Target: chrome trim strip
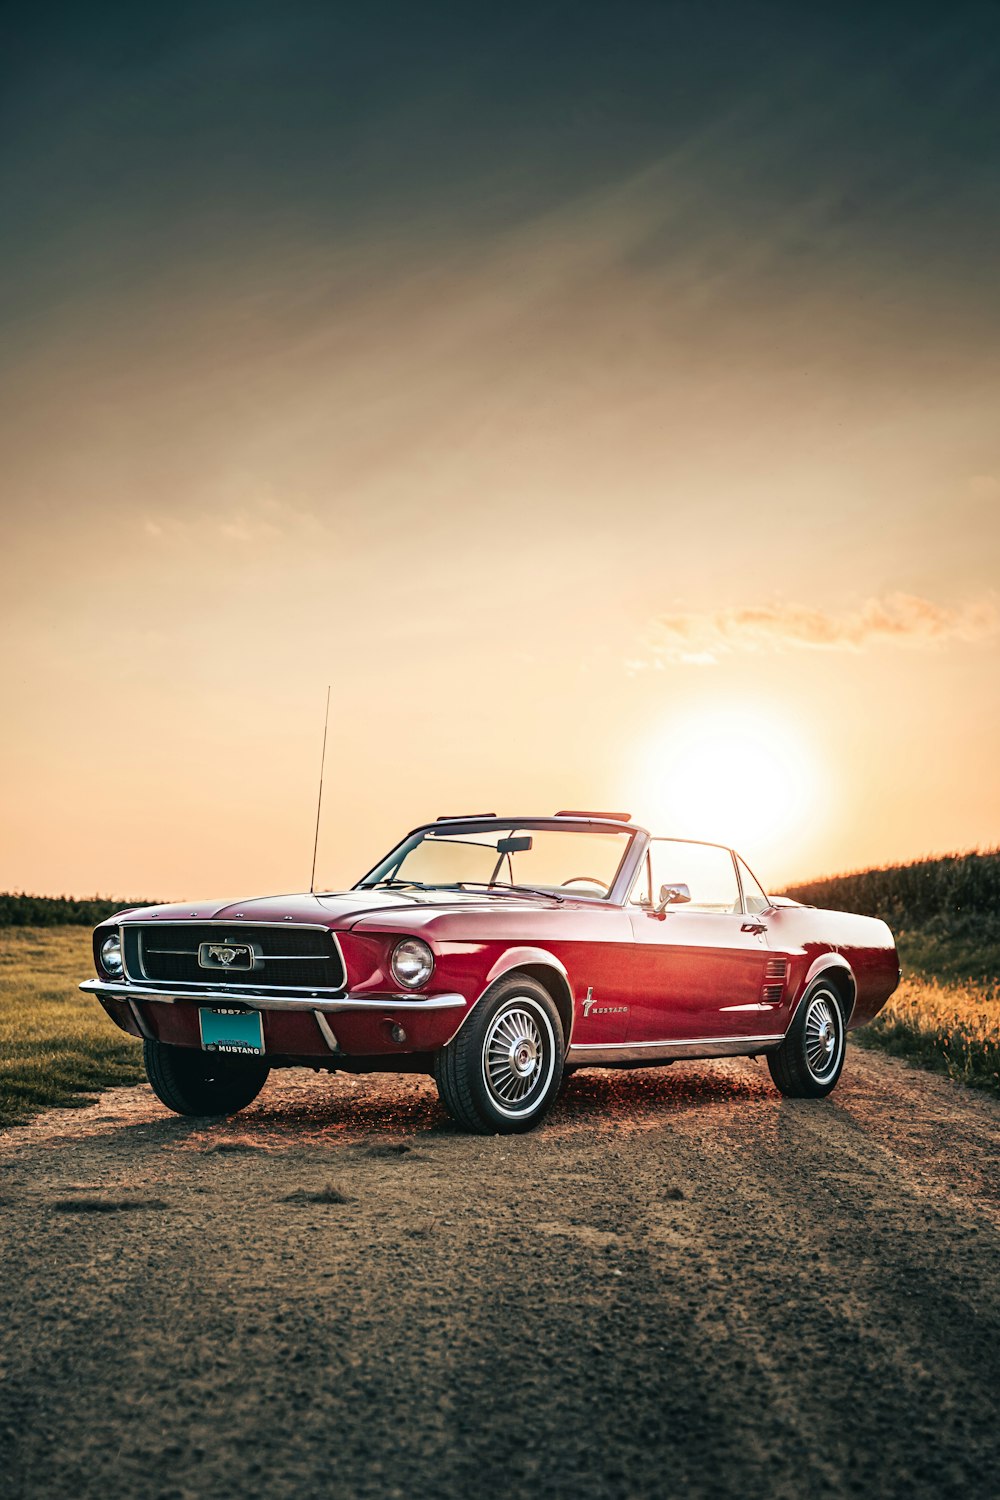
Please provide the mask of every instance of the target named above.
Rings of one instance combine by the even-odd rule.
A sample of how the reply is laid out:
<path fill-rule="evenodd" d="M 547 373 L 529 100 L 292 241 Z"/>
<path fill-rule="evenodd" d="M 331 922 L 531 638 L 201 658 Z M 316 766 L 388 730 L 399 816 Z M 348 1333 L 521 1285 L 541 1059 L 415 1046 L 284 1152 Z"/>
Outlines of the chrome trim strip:
<path fill-rule="evenodd" d="M 336 1053 L 340 1051 L 338 1041 L 322 1011 L 315 1008 L 313 1013 L 319 1029 L 331 1052 Z"/>
<path fill-rule="evenodd" d="M 229 945 L 222 943 L 206 943 L 198 944 L 198 949 L 155 948 L 146 948 L 147 952 L 158 955 L 197 957 L 199 948 L 209 947 L 224 948 Z M 325 962 L 330 955 L 324 954 L 266 954 L 267 961 L 288 962 Z M 237 950 L 250 948 L 252 950 L 260 945 L 246 944 L 232 944 Z M 195 984 L 202 981 L 189 981 Z"/>
<path fill-rule="evenodd" d="M 330 935 L 340 962 L 345 984 L 347 980 L 347 968 L 342 948 L 335 930 L 321 922 L 280 922 L 255 920 L 241 916 L 237 918 L 208 917 L 204 918 L 177 918 L 169 917 L 162 920 L 164 926 L 209 925 L 214 924 L 239 926 L 242 922 L 249 926 L 288 930 L 305 930 L 326 932 Z M 141 918 L 131 921 L 127 920 L 117 923 L 122 954 L 123 971 L 127 979 L 134 980 L 127 967 L 125 953 L 124 927 L 135 927 L 156 926 L 161 919 L 155 918 Z M 302 987 L 259 985 L 258 988 L 271 990 L 280 993 Z M 184 983 L 212 985 L 214 981 L 187 981 Z M 142 936 L 140 932 L 138 939 L 141 960 Z M 146 980 L 147 976 L 143 974 L 140 979 Z M 325 993 L 333 993 L 328 988 Z"/>
<path fill-rule="evenodd" d="M 628 909 L 629 899 L 643 861 L 650 847 L 651 837 L 646 830 L 640 828 L 626 853 L 609 897 L 610 903 L 624 910 Z"/>
<path fill-rule="evenodd" d="M 209 981 L 168 981 L 146 980 L 142 981 L 128 980 L 129 984 L 133 989 L 137 987 L 150 994 L 168 993 L 179 999 L 184 998 L 197 999 L 203 997 L 208 989 L 218 989 Z M 341 997 L 346 993 L 343 986 L 333 991 L 317 985 L 316 989 L 300 986 L 274 986 L 254 985 L 249 987 L 255 994 L 266 995 L 274 994 L 277 998 L 283 995 L 331 995 Z M 244 970 L 238 972 L 248 975 L 253 971 Z M 161 985 L 163 990 L 156 990 L 155 985 Z M 232 993 L 237 994 L 237 988 L 233 987 Z"/>
<path fill-rule="evenodd" d="M 292 922 L 249 919 L 241 915 L 233 918 L 212 917 L 164 918 L 149 917 L 122 919 L 118 927 L 151 925 L 161 923 L 165 925 L 210 925 L 214 923 L 224 924 L 229 923 L 272 928 L 278 929 L 305 930 L 317 929 L 335 934 L 324 922 Z"/>
<path fill-rule="evenodd" d="M 632 1043 L 619 1043 L 577 1044 L 567 1049 L 566 1064 L 580 1066 L 599 1065 L 603 1062 L 626 1063 L 630 1061 L 670 1060 L 684 1058 L 692 1059 L 739 1055 L 750 1055 L 780 1044 L 784 1038 L 783 1034 L 761 1036 L 667 1040 Z"/>
<path fill-rule="evenodd" d="M 117 983 L 94 979 L 80 983 L 79 988 L 82 992 L 102 997 L 131 1001 L 135 999 L 170 1004 L 187 1001 L 203 1004 L 224 1006 L 238 1004 L 261 1010 L 320 1011 L 326 1014 L 366 1010 L 388 1012 L 401 1010 L 413 1014 L 466 1007 L 466 998 L 456 993 L 448 993 L 421 998 L 392 994 L 376 997 L 359 997 L 348 994 L 332 999 L 325 999 L 313 992 L 300 990 L 291 996 L 236 990 L 183 992 L 175 989 L 159 990 L 130 983 Z"/>

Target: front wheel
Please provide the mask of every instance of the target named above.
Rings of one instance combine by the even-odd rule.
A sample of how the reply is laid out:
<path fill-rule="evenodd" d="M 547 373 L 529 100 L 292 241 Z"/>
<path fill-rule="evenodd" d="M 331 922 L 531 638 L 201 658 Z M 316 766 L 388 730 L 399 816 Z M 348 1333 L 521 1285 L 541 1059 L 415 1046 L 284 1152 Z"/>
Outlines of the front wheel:
<path fill-rule="evenodd" d="M 145 1068 L 149 1082 L 158 1099 L 169 1109 L 178 1114 L 188 1116 L 228 1115 L 242 1109 L 256 1098 L 266 1082 L 270 1069 L 266 1063 L 171 1045 L 147 1038 L 143 1046 Z"/>
<path fill-rule="evenodd" d="M 828 981 L 820 979 L 807 991 L 790 1029 L 780 1047 L 766 1057 L 773 1082 L 782 1094 L 789 1097 L 824 1097 L 833 1089 L 842 1071 L 846 1045 L 846 1028 L 843 1010 L 838 996 Z"/>
<path fill-rule="evenodd" d="M 556 1098 L 563 1072 L 565 1042 L 559 1014 L 546 988 L 527 976 L 514 974 L 499 980 L 485 996 L 454 1039 L 434 1057 L 434 1075 L 441 1100 L 453 1119 L 467 1130 L 480 1134 L 523 1133 L 538 1124 Z"/>

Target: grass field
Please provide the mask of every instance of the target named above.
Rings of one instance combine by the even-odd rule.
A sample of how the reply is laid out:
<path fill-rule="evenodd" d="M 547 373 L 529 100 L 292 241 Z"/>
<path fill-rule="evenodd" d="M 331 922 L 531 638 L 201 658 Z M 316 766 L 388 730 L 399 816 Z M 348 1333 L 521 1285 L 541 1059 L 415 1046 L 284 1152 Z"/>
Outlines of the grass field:
<path fill-rule="evenodd" d="M 43 1107 L 72 1107 L 89 1101 L 97 1091 L 114 1084 L 136 1082 L 144 1076 L 139 1043 L 114 1027 L 95 1000 L 78 993 L 77 983 L 93 973 L 90 930 L 83 926 L 0 927 L 0 1125 L 21 1122 Z M 874 1024 L 852 1035 L 859 1044 L 879 1048 L 970 1085 L 1000 1093 L 1000 983 L 996 982 L 995 954 L 989 946 L 978 950 L 971 939 L 949 941 L 941 932 L 908 932 L 899 939 L 906 979 Z"/>
<path fill-rule="evenodd" d="M 42 1107 L 72 1107 L 89 1101 L 97 1091 L 114 1084 L 135 1082 L 143 1076 L 140 1044 L 114 1026 L 96 1001 L 78 992 L 78 981 L 94 974 L 90 930 L 82 926 L 0 928 L 0 1125 L 22 1122 Z"/>

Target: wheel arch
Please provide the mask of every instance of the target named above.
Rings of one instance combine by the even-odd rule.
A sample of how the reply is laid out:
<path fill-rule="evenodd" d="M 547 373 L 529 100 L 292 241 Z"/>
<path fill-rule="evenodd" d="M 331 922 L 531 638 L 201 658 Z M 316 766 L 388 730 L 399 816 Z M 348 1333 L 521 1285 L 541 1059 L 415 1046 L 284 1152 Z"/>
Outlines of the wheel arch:
<path fill-rule="evenodd" d="M 572 993 L 567 974 L 549 963 L 528 963 L 508 972 L 525 973 L 542 985 L 549 993 L 558 1011 L 563 1028 L 565 1044 L 568 1049 L 573 1023 L 574 1009 Z"/>
<path fill-rule="evenodd" d="M 849 1027 L 857 998 L 857 982 L 853 971 L 847 960 L 840 954 L 829 952 L 819 956 L 808 969 L 797 1001 L 789 1021 L 789 1031 L 796 1020 L 806 995 L 818 979 L 825 979 L 833 987 L 841 1003 L 845 1029 Z"/>
<path fill-rule="evenodd" d="M 561 1019 L 567 1051 L 570 1044 L 575 1010 L 572 987 L 565 966 L 549 950 L 533 947 L 510 948 L 498 959 L 489 972 L 484 987 L 464 1016 L 457 1031 L 461 1031 L 475 1012 L 484 997 L 498 980 L 516 973 L 524 973 L 547 989 Z"/>

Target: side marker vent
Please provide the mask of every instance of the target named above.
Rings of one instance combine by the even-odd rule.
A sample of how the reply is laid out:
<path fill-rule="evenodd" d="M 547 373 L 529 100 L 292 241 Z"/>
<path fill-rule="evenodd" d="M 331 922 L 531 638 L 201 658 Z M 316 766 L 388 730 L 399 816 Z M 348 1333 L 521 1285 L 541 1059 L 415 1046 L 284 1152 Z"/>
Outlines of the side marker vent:
<path fill-rule="evenodd" d="M 780 1003 L 783 997 L 787 975 L 787 960 L 782 958 L 772 958 L 766 963 L 761 999 L 762 1003 L 775 1005 Z"/>

